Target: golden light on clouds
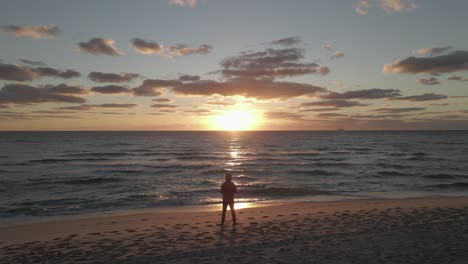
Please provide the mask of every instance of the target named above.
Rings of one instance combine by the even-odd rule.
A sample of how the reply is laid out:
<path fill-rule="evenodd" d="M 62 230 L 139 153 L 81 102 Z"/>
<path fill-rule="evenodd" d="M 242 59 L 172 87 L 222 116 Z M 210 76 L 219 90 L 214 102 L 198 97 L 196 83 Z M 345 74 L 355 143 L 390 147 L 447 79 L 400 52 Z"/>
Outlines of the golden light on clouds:
<path fill-rule="evenodd" d="M 252 130 L 256 129 L 259 124 L 261 120 L 261 115 L 257 111 L 253 110 L 228 110 L 226 111 L 220 112 L 220 114 L 214 116 L 210 121 L 210 125 L 212 129 L 216 130 L 237 131 L 248 130 Z"/>

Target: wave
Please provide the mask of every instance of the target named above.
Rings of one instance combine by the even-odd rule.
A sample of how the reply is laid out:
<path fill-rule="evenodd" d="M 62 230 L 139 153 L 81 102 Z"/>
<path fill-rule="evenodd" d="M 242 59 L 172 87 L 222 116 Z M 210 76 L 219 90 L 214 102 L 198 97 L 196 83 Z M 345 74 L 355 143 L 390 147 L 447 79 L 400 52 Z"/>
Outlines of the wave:
<path fill-rule="evenodd" d="M 293 174 L 306 175 L 316 175 L 321 176 L 332 175 L 336 175 L 336 173 L 335 172 L 331 172 L 322 170 L 290 170 L 286 172 Z"/>
<path fill-rule="evenodd" d="M 413 176 L 412 174 L 404 173 L 396 171 L 379 171 L 377 172 L 379 175 L 386 176 Z"/>
<path fill-rule="evenodd" d="M 456 183 L 447 184 L 443 184 L 429 185 L 425 187 L 428 187 L 433 188 L 450 189 L 468 189 L 468 182 L 454 182 Z"/>
<path fill-rule="evenodd" d="M 80 159 L 40 159 L 30 160 L 27 162 L 19 164 L 17 165 L 23 165 L 26 163 L 60 163 L 65 162 L 84 161 L 100 161 L 111 160 L 107 158 L 82 158 Z"/>
<path fill-rule="evenodd" d="M 266 187 L 268 188 L 245 190 L 243 193 L 254 196 L 268 196 L 277 197 L 298 196 L 317 195 L 324 194 L 328 194 L 328 192 L 322 191 L 317 190 L 309 188 L 298 188 L 278 187 Z"/>
<path fill-rule="evenodd" d="M 95 178 L 79 179 L 69 180 L 65 180 L 60 182 L 60 183 L 78 185 L 99 184 L 104 183 L 114 182 L 118 182 L 123 181 L 123 179 L 110 177 L 99 177 Z"/>
<path fill-rule="evenodd" d="M 381 163 L 377 163 L 378 168 L 379 167 L 386 168 L 403 169 L 411 168 L 412 166 L 407 165 L 395 164 L 391 164 L 380 162 Z"/>
<path fill-rule="evenodd" d="M 114 173 L 131 174 L 135 174 L 142 173 L 146 172 L 143 170 L 133 169 L 113 169 L 105 170 L 107 169 L 104 169 L 100 170 L 96 170 L 92 172 L 95 173 L 101 174 L 108 173 Z"/>
<path fill-rule="evenodd" d="M 126 156 L 130 155 L 130 153 L 124 152 L 88 152 L 84 153 L 73 153 L 62 155 L 64 157 L 86 157 L 90 156 L 97 157 L 108 157 Z"/>
<path fill-rule="evenodd" d="M 434 174 L 424 175 L 423 177 L 427 178 L 436 179 L 452 179 L 461 178 L 465 178 L 468 176 L 459 175 L 455 175 L 439 173 L 440 174 Z"/>

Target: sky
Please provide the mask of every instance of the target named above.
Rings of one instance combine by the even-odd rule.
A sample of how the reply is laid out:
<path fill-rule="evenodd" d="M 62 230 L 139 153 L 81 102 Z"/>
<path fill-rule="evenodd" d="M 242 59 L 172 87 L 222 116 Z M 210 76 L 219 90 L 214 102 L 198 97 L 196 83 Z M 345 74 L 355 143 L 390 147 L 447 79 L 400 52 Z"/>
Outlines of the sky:
<path fill-rule="evenodd" d="M 24 0 L 0 1 L 0 130 L 223 130 L 379 130 L 468 129 L 468 35 L 466 31 L 468 2 L 464 0 L 331 0 L 327 1 L 295 0 L 290 1 L 276 0 L 146 0 L 78 1 L 56 0 L 28 1 Z"/>

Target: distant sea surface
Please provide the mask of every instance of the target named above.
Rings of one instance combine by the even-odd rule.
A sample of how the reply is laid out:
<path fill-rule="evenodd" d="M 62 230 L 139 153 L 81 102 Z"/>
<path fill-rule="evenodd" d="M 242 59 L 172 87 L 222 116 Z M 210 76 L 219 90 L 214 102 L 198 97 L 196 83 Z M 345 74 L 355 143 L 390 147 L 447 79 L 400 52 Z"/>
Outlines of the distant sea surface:
<path fill-rule="evenodd" d="M 224 171 L 232 171 L 234 182 L 239 186 L 238 202 L 251 202 L 290 198 L 307 199 L 334 197 L 351 198 L 447 195 L 468 195 L 468 131 L 358 131 L 299 132 L 0 132 L 0 221 L 5 220 L 145 208 L 220 203 L 219 185 L 224 181 Z"/>

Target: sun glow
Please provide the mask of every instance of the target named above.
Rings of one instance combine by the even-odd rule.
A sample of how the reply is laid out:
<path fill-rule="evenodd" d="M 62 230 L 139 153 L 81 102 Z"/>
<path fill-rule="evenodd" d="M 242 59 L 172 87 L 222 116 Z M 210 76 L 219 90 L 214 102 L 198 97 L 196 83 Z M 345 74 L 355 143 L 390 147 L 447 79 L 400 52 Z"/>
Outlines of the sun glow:
<path fill-rule="evenodd" d="M 255 128 L 258 124 L 260 119 L 259 115 L 255 111 L 247 110 L 228 110 L 230 111 L 225 111 L 219 115 L 214 116 L 211 122 L 212 127 L 217 130 L 237 131 L 244 130 L 251 130 Z"/>

